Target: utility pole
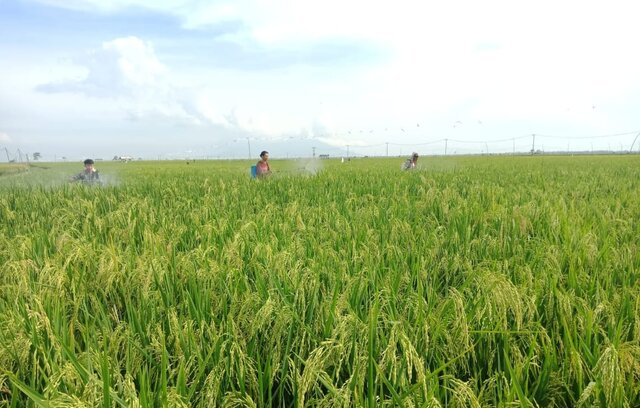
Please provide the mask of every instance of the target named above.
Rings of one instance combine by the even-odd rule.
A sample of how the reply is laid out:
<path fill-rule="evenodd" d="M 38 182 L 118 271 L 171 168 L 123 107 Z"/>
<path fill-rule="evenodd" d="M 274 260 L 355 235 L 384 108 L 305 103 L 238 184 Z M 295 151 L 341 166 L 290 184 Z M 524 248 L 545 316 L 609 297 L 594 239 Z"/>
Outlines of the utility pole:
<path fill-rule="evenodd" d="M 316 147 L 312 147 L 312 152 L 313 150 L 312 157 L 315 158 L 316 156 Z"/>
<path fill-rule="evenodd" d="M 349 151 L 350 145 L 346 145 L 347 149 L 347 159 L 349 159 Z"/>
<path fill-rule="evenodd" d="M 248 156 L 250 160 L 252 158 L 251 151 L 250 138 L 248 137 L 246 137 L 248 149 Z M 237 142 L 241 141 L 242 138 L 232 140 L 235 142 Z M 235 154 L 232 156 L 235 157 Z"/>
<path fill-rule="evenodd" d="M 445 157 L 447 154 L 448 144 L 448 140 L 449 139 L 445 138 L 445 149 L 444 153 Z"/>
<path fill-rule="evenodd" d="M 640 132 L 639 132 L 634 139 L 631 146 L 629 150 L 629 153 L 632 153 L 633 152 L 633 148 L 637 140 L 640 136 Z"/>
<path fill-rule="evenodd" d="M 390 156 L 389 155 L 389 142 L 386 142 L 386 157 Z"/>
<path fill-rule="evenodd" d="M 513 155 L 515 155 L 515 138 L 512 139 L 513 147 Z"/>
<path fill-rule="evenodd" d="M 537 135 L 533 134 L 532 133 L 533 140 L 531 154 L 533 155 L 535 152 L 535 136 Z"/>

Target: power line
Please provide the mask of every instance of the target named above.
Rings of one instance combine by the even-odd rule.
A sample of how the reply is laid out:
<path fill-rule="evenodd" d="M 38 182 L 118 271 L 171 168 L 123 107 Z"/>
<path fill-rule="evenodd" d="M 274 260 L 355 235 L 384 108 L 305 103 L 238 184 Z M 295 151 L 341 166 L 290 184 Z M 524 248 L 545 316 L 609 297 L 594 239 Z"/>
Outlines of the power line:
<path fill-rule="evenodd" d="M 636 136 L 629 150 L 633 150 L 637 140 L 640 139 L 640 131 L 636 131 L 612 133 L 596 135 L 567 136 L 533 133 L 522 135 L 497 139 L 481 140 L 467 140 L 461 139 L 443 138 L 432 140 L 421 141 L 414 143 L 388 142 L 384 142 L 369 144 L 357 144 L 357 142 L 344 140 L 338 143 L 348 150 L 348 155 L 353 151 L 362 149 L 383 148 L 386 155 L 389 156 L 389 146 L 405 147 L 417 147 L 444 144 L 444 151 L 446 156 L 452 143 L 456 144 L 483 145 L 488 153 L 490 144 L 507 143 L 509 142 L 514 143 L 512 149 L 515 154 L 516 148 L 516 141 L 533 138 L 533 144 L 532 151 L 535 150 L 536 138 L 565 140 L 596 139 L 604 139 L 617 137 L 634 135 Z M 320 139 L 327 138 L 336 137 L 340 135 L 353 135 L 358 132 L 353 130 L 342 132 L 333 132 L 308 138 L 314 140 L 323 141 Z M 419 138 L 423 140 L 428 139 L 426 136 L 414 135 L 413 137 Z M 369 134 L 377 132 L 374 130 L 369 130 Z M 385 132 L 389 132 L 389 128 L 384 128 Z M 405 132 L 405 128 L 401 128 L 401 132 Z M 338 145 L 333 146 L 340 148 Z"/>
<path fill-rule="evenodd" d="M 527 138 L 528 138 L 532 135 L 523 135 L 525 136 L 520 136 L 502 139 L 484 140 L 463 140 L 447 138 L 439 139 L 432 141 L 428 142 L 414 143 L 389 143 L 390 145 L 401 146 L 414 146 L 427 145 L 445 142 L 453 142 L 467 144 L 477 144 L 496 143 L 507 142 Z"/>
<path fill-rule="evenodd" d="M 537 137 L 553 138 L 570 139 L 588 139 L 607 138 L 612 137 L 632 135 L 638 133 L 640 131 L 636 130 L 636 131 L 620 133 L 610 134 L 591 136 L 560 136 L 554 135 L 536 134 Z"/>
<path fill-rule="evenodd" d="M 452 141 L 458 143 L 480 144 L 493 143 L 497 143 L 508 142 L 512 141 L 531 137 L 531 135 L 523 135 L 525 136 L 521 136 L 501 139 L 486 140 L 478 140 L 474 141 L 468 140 L 446 139 L 444 140 Z"/>
<path fill-rule="evenodd" d="M 636 141 L 640 136 L 640 132 L 638 132 L 638 133 L 634 139 L 631 146 L 629 150 L 630 152 L 632 151 Z"/>
<path fill-rule="evenodd" d="M 440 143 L 445 141 L 447 139 L 440 139 L 433 141 L 429 142 L 415 143 L 389 143 L 390 145 L 399 146 L 418 146 L 435 144 Z"/>

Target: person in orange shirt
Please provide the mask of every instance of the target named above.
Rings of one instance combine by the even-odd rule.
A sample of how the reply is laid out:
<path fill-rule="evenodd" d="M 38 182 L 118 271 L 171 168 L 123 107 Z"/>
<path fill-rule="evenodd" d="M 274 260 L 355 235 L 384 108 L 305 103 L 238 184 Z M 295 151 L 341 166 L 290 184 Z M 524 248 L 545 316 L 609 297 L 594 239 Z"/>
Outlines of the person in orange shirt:
<path fill-rule="evenodd" d="M 256 176 L 260 178 L 261 177 L 265 177 L 271 175 L 271 170 L 268 162 L 269 156 L 269 152 L 265 151 L 261 151 L 260 156 L 261 160 L 257 162 L 256 167 Z"/>

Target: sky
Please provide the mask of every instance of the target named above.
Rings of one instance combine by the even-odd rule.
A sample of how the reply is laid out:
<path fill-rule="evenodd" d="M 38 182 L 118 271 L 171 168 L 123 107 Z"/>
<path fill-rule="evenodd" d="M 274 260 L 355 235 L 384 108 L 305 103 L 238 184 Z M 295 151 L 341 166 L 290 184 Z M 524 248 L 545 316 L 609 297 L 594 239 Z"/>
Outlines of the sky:
<path fill-rule="evenodd" d="M 109 159 L 119 154 L 147 158 L 220 157 L 257 157 L 261 149 L 270 150 L 272 158 L 312 154 L 311 145 L 318 154 L 349 155 L 450 154 L 544 150 L 629 150 L 640 129 L 640 37 L 636 29 L 640 6 L 633 1 L 475 1 L 469 0 L 376 2 L 355 0 L 291 1 L 237 0 L 0 0 L 0 160 L 38 151 L 45 160 L 91 157 Z"/>

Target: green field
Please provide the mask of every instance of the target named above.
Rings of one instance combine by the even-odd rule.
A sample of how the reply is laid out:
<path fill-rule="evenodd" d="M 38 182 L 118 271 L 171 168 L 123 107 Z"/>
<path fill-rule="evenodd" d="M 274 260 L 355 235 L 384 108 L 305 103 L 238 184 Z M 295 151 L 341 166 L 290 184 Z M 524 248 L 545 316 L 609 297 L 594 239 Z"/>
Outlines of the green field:
<path fill-rule="evenodd" d="M 231 161 L 96 163 L 106 183 L 99 187 L 67 184 L 68 176 L 81 170 L 81 164 L 48 164 L 0 179 L 0 406 L 157 406 L 398 407 L 559 406 L 640 407 L 640 156 L 577 157 L 421 157 L 419 171 L 400 172 L 401 159 L 360 159 L 344 162 L 272 161 L 277 174 L 266 180 L 249 179 L 249 162 Z"/>
<path fill-rule="evenodd" d="M 15 175 L 25 171 L 28 170 L 28 165 L 26 164 L 4 163 L 0 163 L 0 177 L 4 176 Z"/>

